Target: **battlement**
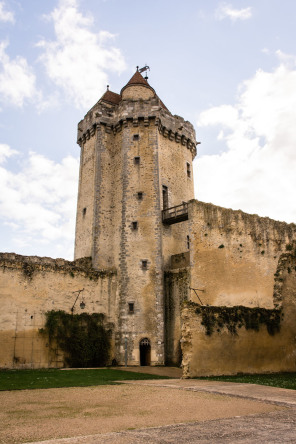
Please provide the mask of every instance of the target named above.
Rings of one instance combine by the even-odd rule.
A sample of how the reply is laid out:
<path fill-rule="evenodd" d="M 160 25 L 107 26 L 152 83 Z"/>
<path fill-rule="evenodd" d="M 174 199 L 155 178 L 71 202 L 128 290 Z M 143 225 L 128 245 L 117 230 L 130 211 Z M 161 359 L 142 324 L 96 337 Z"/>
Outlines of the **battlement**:
<path fill-rule="evenodd" d="M 196 155 L 196 140 L 195 131 L 192 124 L 181 117 L 176 115 L 174 117 L 168 110 L 164 109 L 158 96 L 147 100 L 123 100 L 117 105 L 111 107 L 99 102 L 88 112 L 83 120 L 78 123 L 78 131 L 77 142 L 80 146 L 95 135 L 96 129 L 99 125 L 107 133 L 116 133 L 120 131 L 125 127 L 129 125 L 136 127 L 141 125 L 146 126 L 154 125 L 158 127 L 159 132 L 163 137 L 187 147 L 191 151 L 193 160 Z"/>
<path fill-rule="evenodd" d="M 50 257 L 28 256 L 19 255 L 14 253 L 0 253 L 0 269 L 22 270 L 27 277 L 31 278 L 34 272 L 34 271 L 45 272 L 56 272 L 73 276 L 77 274 L 81 274 L 95 280 L 104 276 L 116 274 L 116 270 L 112 269 L 106 270 L 96 270 L 92 268 L 92 262 L 90 257 L 84 258 L 80 258 L 74 261 L 70 261 L 60 258 L 55 259 Z"/>

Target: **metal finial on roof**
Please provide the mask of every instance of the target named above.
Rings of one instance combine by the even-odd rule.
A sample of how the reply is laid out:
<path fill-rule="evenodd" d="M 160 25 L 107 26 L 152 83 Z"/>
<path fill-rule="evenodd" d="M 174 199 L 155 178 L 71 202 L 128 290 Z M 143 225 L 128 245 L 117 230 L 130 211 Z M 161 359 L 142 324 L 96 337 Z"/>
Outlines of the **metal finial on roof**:
<path fill-rule="evenodd" d="M 135 67 L 137 68 L 137 71 L 139 71 L 139 66 Z"/>
<path fill-rule="evenodd" d="M 109 85 L 107 85 L 107 91 L 109 91 Z"/>

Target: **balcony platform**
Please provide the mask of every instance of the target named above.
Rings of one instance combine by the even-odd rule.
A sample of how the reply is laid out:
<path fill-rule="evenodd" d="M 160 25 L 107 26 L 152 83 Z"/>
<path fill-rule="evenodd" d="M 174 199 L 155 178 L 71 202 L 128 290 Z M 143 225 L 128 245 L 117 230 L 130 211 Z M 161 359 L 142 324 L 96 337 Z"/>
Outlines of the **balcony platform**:
<path fill-rule="evenodd" d="M 163 224 L 170 225 L 188 220 L 188 204 L 189 203 L 185 202 L 183 204 L 172 207 L 162 210 L 162 220 Z"/>

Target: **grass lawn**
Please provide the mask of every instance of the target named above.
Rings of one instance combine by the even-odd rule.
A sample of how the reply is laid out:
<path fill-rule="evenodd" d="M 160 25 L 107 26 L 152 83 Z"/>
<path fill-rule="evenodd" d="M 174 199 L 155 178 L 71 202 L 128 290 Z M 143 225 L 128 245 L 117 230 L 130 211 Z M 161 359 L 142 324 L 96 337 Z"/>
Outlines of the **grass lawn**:
<path fill-rule="evenodd" d="M 204 379 L 209 380 L 222 381 L 242 383 L 248 383 L 255 384 L 264 385 L 283 388 L 296 390 L 296 373 L 277 373 L 273 374 L 263 374 L 245 375 L 223 376 L 196 378 L 197 379 Z"/>
<path fill-rule="evenodd" d="M 74 370 L 65 371 L 57 369 L 44 369 L 40 370 L 6 370 L 0 371 L 0 390 L 12 390 L 35 389 L 51 388 L 70 387 L 81 387 L 114 384 L 114 381 L 158 379 L 169 379 L 169 378 L 161 376 L 110 369 L 96 369 Z"/>

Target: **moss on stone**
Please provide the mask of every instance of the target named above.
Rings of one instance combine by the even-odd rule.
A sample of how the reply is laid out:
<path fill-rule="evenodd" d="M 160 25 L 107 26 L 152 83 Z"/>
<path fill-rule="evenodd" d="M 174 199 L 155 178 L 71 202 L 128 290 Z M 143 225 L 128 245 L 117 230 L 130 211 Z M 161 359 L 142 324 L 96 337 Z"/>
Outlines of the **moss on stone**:
<path fill-rule="evenodd" d="M 248 330 L 259 331 L 261 325 L 265 325 L 269 334 L 272 335 L 280 331 L 280 326 L 282 315 L 281 309 L 269 309 L 257 307 L 234 306 L 230 307 L 222 306 L 204 306 L 190 302 L 190 306 L 194 307 L 196 314 L 201 316 L 202 320 L 201 323 L 205 328 L 205 332 L 208 336 L 212 335 L 215 331 L 218 332 L 225 328 L 232 334 L 237 334 L 239 328 L 245 327 Z"/>

